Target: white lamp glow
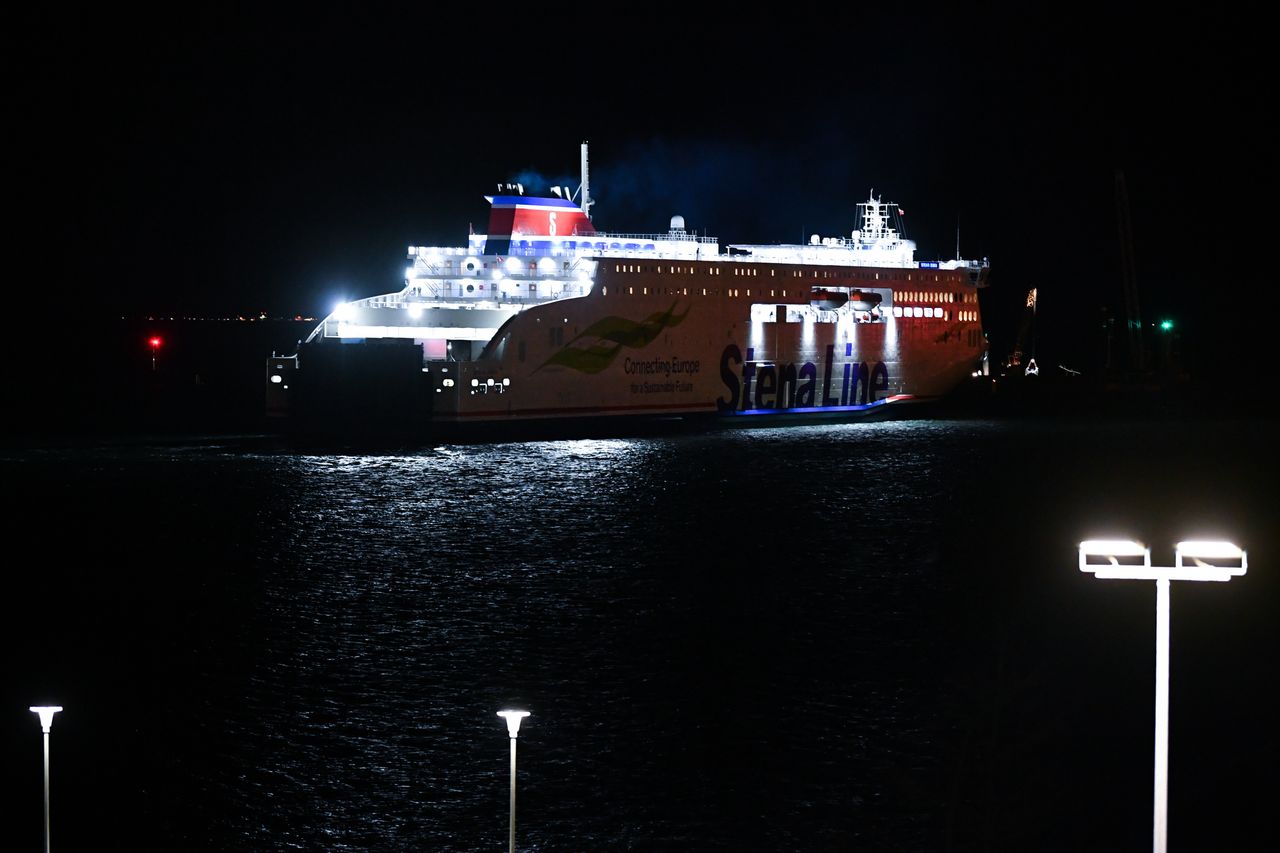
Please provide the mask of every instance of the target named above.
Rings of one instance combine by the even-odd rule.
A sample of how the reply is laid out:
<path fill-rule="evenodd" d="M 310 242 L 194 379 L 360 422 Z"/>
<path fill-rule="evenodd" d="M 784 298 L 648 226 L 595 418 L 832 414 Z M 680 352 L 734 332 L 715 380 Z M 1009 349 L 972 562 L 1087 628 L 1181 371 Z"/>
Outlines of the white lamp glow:
<path fill-rule="evenodd" d="M 1165 853 L 1167 846 L 1167 826 L 1170 582 L 1176 580 L 1224 582 L 1247 573 L 1247 557 L 1244 551 L 1228 541 L 1189 540 L 1177 543 L 1175 565 L 1171 567 L 1152 566 L 1149 548 L 1142 544 L 1127 540 L 1085 540 L 1079 545 L 1079 569 L 1101 579 L 1126 579 L 1155 580 L 1157 589 L 1153 848 L 1154 853 Z"/>
<path fill-rule="evenodd" d="M 1183 558 L 1192 558 L 1203 566 L 1205 561 L 1212 560 L 1226 564 L 1232 570 L 1232 574 L 1237 576 L 1245 574 L 1247 569 L 1247 553 L 1232 543 L 1223 541 L 1190 540 L 1177 543 L 1176 549 L 1177 564 L 1181 567 Z"/>
<path fill-rule="evenodd" d="M 28 710 L 38 714 L 42 728 L 44 733 L 49 733 L 52 725 L 54 714 L 63 710 L 62 706 L 31 706 Z"/>
<path fill-rule="evenodd" d="M 510 737 L 517 738 L 522 718 L 530 716 L 530 712 L 514 710 L 505 710 L 497 713 L 506 720 Z"/>

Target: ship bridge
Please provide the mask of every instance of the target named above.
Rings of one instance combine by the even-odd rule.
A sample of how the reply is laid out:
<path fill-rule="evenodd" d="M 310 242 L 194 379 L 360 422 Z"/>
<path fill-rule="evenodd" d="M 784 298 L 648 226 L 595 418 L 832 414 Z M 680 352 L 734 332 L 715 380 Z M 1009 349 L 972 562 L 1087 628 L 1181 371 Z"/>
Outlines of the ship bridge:
<path fill-rule="evenodd" d="M 902 210 L 895 204 L 885 203 L 871 191 L 868 201 L 857 204 L 858 228 L 847 237 L 823 237 L 813 234 L 807 244 L 761 245 L 755 244 L 732 244 L 730 248 L 746 254 L 752 259 L 780 263 L 869 266 L 910 268 L 916 266 L 914 258 L 916 244 L 902 236 L 901 227 Z"/>

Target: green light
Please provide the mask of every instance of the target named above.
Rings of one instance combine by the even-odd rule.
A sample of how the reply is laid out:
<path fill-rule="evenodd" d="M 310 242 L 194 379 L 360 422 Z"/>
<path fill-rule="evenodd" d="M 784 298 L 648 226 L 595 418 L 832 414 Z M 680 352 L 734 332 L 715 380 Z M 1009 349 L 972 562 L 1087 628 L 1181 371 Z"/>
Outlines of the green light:
<path fill-rule="evenodd" d="M 1167 332 L 1172 330 L 1174 323 L 1170 320 L 1163 320 L 1160 324 L 1161 330 Z"/>

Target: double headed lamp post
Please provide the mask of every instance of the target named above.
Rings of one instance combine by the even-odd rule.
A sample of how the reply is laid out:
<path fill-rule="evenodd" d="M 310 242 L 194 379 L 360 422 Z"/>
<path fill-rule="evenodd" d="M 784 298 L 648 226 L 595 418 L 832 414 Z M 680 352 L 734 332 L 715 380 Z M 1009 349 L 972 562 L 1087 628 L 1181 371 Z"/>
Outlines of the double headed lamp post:
<path fill-rule="evenodd" d="M 1180 541 L 1175 548 L 1175 566 L 1159 567 L 1151 565 L 1150 549 L 1141 543 L 1125 540 L 1086 540 L 1079 545 L 1079 569 L 1101 579 L 1155 580 L 1157 592 L 1156 628 L 1155 743 L 1153 853 L 1165 853 L 1167 841 L 1167 820 L 1170 591 L 1170 581 L 1228 581 L 1247 572 L 1246 552 L 1228 541 Z"/>

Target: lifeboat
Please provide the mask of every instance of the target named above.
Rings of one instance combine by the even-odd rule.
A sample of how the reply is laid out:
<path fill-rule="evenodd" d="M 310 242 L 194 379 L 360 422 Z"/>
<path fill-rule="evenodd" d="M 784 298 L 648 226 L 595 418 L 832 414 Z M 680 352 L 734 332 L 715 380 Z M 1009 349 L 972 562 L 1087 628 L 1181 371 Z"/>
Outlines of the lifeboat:
<path fill-rule="evenodd" d="M 823 310 L 837 310 L 847 302 L 849 298 L 848 295 L 842 292 L 832 291 L 820 288 L 814 288 L 811 294 L 810 305 Z"/>
<path fill-rule="evenodd" d="M 865 291 L 855 290 L 847 297 L 856 311 L 871 311 L 879 307 L 882 300 L 881 294 L 871 291 Z"/>

